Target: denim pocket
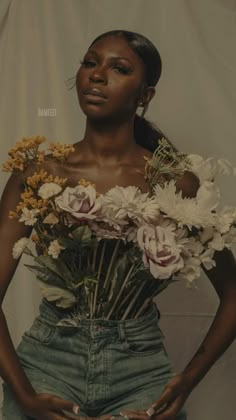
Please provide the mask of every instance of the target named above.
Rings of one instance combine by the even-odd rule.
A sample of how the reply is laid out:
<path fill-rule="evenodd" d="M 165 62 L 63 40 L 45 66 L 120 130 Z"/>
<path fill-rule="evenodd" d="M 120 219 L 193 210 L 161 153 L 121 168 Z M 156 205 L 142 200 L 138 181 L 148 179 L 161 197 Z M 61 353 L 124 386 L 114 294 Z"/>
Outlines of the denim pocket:
<path fill-rule="evenodd" d="M 38 318 L 36 318 L 33 323 L 30 329 L 24 333 L 23 338 L 24 340 L 33 342 L 34 343 L 40 343 L 44 345 L 48 345 L 52 343 L 53 339 L 55 339 L 56 338 L 58 334 L 58 330 L 56 326 L 47 324 Z"/>
<path fill-rule="evenodd" d="M 164 336 L 157 323 L 155 322 L 150 325 L 141 325 L 130 330 L 125 331 L 125 338 L 123 342 L 124 350 L 131 355 L 146 356 L 154 354 L 164 350 L 164 346 L 163 342 Z"/>

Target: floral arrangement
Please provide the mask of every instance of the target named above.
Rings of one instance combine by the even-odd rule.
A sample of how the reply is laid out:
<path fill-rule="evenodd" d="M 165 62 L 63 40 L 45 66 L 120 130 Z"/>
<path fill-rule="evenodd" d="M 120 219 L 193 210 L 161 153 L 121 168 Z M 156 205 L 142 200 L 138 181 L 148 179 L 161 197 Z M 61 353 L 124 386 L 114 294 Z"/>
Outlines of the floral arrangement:
<path fill-rule="evenodd" d="M 214 180 L 217 174 L 235 174 L 235 170 L 227 160 L 210 158 L 205 160 L 200 156 L 182 154 L 175 150 L 166 139 L 160 139 L 151 159 L 146 158 L 146 166 L 143 174 L 149 187 L 149 193 L 144 193 L 136 186 L 121 187 L 117 185 L 104 194 L 98 194 L 95 185 L 81 178 L 75 187 L 66 186 L 67 179 L 49 174 L 44 168 L 44 164 L 48 159 L 56 160 L 62 164 L 74 150 L 73 146 L 53 142 L 44 152 L 39 150 L 40 144 L 46 141 L 45 137 L 22 138 L 9 152 L 9 158 L 3 165 L 3 170 L 17 174 L 29 174 L 23 177 L 24 188 L 17 207 L 10 212 L 9 217 L 34 228 L 31 238 L 23 237 L 15 243 L 12 253 L 15 260 L 25 253 L 33 258 L 34 264 L 26 266 L 36 275 L 44 297 L 50 302 L 61 308 L 69 308 L 79 319 L 84 318 L 122 319 L 135 318 L 144 314 L 152 299 L 172 282 L 184 279 L 191 285 L 200 275 L 202 265 L 209 270 L 215 265 L 214 256 L 215 251 L 231 247 L 236 238 L 235 230 L 236 210 L 233 206 L 220 208 L 220 191 Z M 184 198 L 181 192 L 176 190 L 176 178 L 183 175 L 186 170 L 191 171 L 199 177 L 200 185 L 195 198 Z"/>

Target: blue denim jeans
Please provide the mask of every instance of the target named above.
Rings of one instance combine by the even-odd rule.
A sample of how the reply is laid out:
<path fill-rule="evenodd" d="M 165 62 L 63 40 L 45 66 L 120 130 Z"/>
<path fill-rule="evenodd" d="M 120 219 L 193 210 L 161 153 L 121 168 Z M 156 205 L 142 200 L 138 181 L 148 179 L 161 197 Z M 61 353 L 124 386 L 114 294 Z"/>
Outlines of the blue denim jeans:
<path fill-rule="evenodd" d="M 18 355 L 26 374 L 36 391 L 55 394 L 64 399 L 72 401 L 81 407 L 80 416 L 93 416 L 98 417 L 104 414 L 109 414 L 122 417 L 119 413 L 124 409 L 145 410 L 159 397 L 168 381 L 173 375 L 171 365 L 163 343 L 163 334 L 160 329 L 158 311 L 154 303 L 145 315 L 136 319 L 120 320 L 85 319 L 79 322 L 77 326 L 56 326 L 62 316 L 61 312 L 43 300 L 40 306 L 40 312 L 29 331 L 26 331 L 17 350 Z M 3 384 L 4 397 L 2 410 L 3 420 L 24 420 L 29 419 L 18 406 L 7 385 Z M 186 413 L 182 410 L 175 420 L 186 420 Z"/>

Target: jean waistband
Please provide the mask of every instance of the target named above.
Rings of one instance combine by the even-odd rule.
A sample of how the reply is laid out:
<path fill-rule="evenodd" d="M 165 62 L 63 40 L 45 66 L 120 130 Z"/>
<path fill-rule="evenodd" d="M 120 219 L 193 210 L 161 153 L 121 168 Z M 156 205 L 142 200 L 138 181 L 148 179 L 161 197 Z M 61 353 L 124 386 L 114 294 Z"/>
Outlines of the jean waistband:
<path fill-rule="evenodd" d="M 79 325 L 84 327 L 88 329 L 92 326 L 100 326 L 104 328 L 110 329 L 115 328 L 122 326 L 128 329 L 136 328 L 140 325 L 148 324 L 154 319 L 160 320 L 160 313 L 155 303 L 153 301 L 150 306 L 150 307 L 144 315 L 137 318 L 128 319 L 122 320 L 106 320 L 101 318 L 89 319 L 76 319 L 76 313 L 72 313 L 63 311 L 57 308 L 51 304 L 45 299 L 43 299 L 40 305 L 40 318 L 45 322 L 52 325 L 78 327 Z M 65 321 L 68 320 L 68 322 Z"/>

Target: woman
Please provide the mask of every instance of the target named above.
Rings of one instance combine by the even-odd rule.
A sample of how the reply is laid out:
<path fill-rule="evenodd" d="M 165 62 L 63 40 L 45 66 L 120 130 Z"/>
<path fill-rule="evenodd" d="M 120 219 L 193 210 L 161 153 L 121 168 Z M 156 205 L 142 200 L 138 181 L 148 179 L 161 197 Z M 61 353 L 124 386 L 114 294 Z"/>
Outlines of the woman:
<path fill-rule="evenodd" d="M 0 372 L 5 382 L 4 391 L 3 420 L 28 419 L 59 420 L 73 418 L 72 413 L 77 413 L 81 417 L 96 417 L 107 419 L 116 416 L 145 420 L 151 417 L 155 420 L 187 419 L 182 408 L 188 396 L 218 358 L 227 348 L 235 338 L 236 324 L 236 299 L 235 262 L 231 251 L 216 252 L 217 267 L 207 273 L 220 299 L 220 305 L 211 327 L 203 343 L 183 372 L 174 376 L 163 343 L 163 337 L 158 325 L 158 312 L 155 306 L 150 307 L 142 317 L 125 321 L 110 321 L 84 320 L 75 334 L 59 334 L 55 325 L 62 316 L 62 312 L 43 300 L 40 309 L 40 315 L 22 341 L 16 352 L 13 347 L 3 312 L 1 309 L 0 326 Z M 141 35 L 126 31 L 113 31 L 101 35 L 90 46 L 76 76 L 76 86 L 80 106 L 87 118 L 84 138 L 75 144 L 75 149 L 64 166 L 48 161 L 46 167 L 52 173 L 69 179 L 68 184 L 74 186 L 80 177 L 95 182 L 98 192 L 103 193 L 115 185 L 125 186 L 138 185 L 143 192 L 148 190 L 142 174 L 136 171 L 144 169 L 143 155 L 151 157 L 156 145 L 155 141 L 162 134 L 136 114 L 137 107 L 143 107 L 143 115 L 155 93 L 155 88 L 161 73 L 161 60 L 158 52 L 151 42 Z M 8 219 L 8 213 L 18 202 L 22 186 L 19 180 L 12 174 L 4 191 L 1 204 L 0 240 L 3 245 L 0 266 L 1 302 L 17 266 L 11 255 L 13 245 L 21 236 L 30 236 L 30 229 L 15 221 Z M 184 176 L 176 182 L 184 196 L 195 197 L 198 187 L 198 180 L 189 172 L 185 172 Z"/>

